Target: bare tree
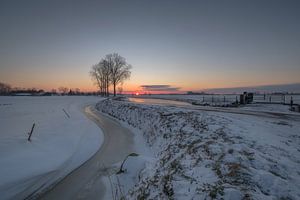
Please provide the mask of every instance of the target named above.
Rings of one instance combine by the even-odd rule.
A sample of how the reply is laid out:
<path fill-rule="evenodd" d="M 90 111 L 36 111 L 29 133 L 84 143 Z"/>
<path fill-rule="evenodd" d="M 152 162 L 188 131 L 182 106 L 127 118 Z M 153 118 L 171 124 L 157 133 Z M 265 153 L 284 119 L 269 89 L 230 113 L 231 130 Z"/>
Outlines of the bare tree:
<path fill-rule="evenodd" d="M 100 63 L 100 64 L 102 71 L 104 80 L 102 81 L 104 81 L 104 85 L 105 91 L 106 96 L 109 96 L 109 88 L 111 81 L 110 82 L 111 73 L 111 69 L 110 71 L 111 65 L 112 64 L 105 59 L 102 59 Z"/>
<path fill-rule="evenodd" d="M 55 93 L 56 95 L 57 91 L 56 89 L 52 89 L 51 91 L 54 95 Z"/>
<path fill-rule="evenodd" d="M 5 83 L 0 82 L 0 94 L 9 94 L 11 92 L 11 88 L 10 85 L 9 85 Z"/>
<path fill-rule="evenodd" d="M 90 74 L 95 83 L 98 87 L 102 96 L 108 96 L 109 94 L 110 76 L 110 72 L 107 64 L 105 60 L 102 59 L 98 64 L 92 66 L 92 68 L 90 72 Z"/>
<path fill-rule="evenodd" d="M 80 91 L 81 93 L 80 88 L 75 88 L 74 91 L 76 95 L 80 95 Z"/>
<path fill-rule="evenodd" d="M 95 85 L 97 85 L 101 94 L 102 96 L 103 94 L 103 82 L 101 77 L 101 73 L 100 75 L 99 70 L 100 72 L 99 67 L 100 69 L 99 64 L 95 64 L 97 65 L 93 65 L 91 69 L 90 74 L 91 77 L 94 82 Z"/>
<path fill-rule="evenodd" d="M 116 95 L 116 86 L 121 83 L 127 79 L 129 79 L 131 74 L 131 71 L 130 71 L 132 67 L 131 65 L 127 63 L 125 58 L 116 53 L 112 53 L 114 54 L 110 54 L 106 55 L 105 59 L 109 67 L 110 73 L 110 79 L 113 86 L 114 94 L 115 97 Z"/>
<path fill-rule="evenodd" d="M 130 77 L 131 71 L 130 73 L 131 66 L 126 61 L 123 57 L 116 53 L 112 54 L 109 54 L 97 64 L 92 66 L 92 68 L 90 72 L 90 74 L 95 83 L 98 87 L 102 95 L 109 96 L 109 87 L 112 83 L 114 92 L 114 96 L 116 96 L 116 89 L 117 85 L 121 83 Z"/>
<path fill-rule="evenodd" d="M 60 90 L 61 94 L 66 95 L 68 93 L 69 89 L 66 87 L 59 87 L 58 90 L 59 92 Z"/>

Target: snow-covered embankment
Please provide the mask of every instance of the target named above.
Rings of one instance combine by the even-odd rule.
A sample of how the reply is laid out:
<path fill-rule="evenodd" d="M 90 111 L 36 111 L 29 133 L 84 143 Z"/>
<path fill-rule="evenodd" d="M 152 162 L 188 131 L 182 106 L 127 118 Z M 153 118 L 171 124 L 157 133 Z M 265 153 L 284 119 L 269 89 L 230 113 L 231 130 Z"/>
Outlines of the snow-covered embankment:
<path fill-rule="evenodd" d="M 288 121 L 250 116 L 189 110 L 158 106 L 144 105 L 127 102 L 107 100 L 97 104 L 98 110 L 108 114 L 140 130 L 153 150 L 157 158 L 156 162 L 145 168 L 139 175 L 139 181 L 126 196 L 130 199 L 142 198 L 149 199 L 205 199 L 209 197 L 213 198 L 236 199 L 300 199 L 300 193 L 300 131 L 299 122 Z"/>
<path fill-rule="evenodd" d="M 23 199 L 27 196 L 43 190 L 59 180 L 86 161 L 89 158 L 98 150 L 103 140 L 100 129 L 82 113 L 84 105 L 96 103 L 100 99 L 95 97 L 0 97 L 0 178 L 0 191 L 1 199 Z M 33 123 L 36 124 L 32 135 L 31 142 L 27 141 L 27 134 L 30 130 Z M 67 115 L 63 110 L 67 111 Z"/>

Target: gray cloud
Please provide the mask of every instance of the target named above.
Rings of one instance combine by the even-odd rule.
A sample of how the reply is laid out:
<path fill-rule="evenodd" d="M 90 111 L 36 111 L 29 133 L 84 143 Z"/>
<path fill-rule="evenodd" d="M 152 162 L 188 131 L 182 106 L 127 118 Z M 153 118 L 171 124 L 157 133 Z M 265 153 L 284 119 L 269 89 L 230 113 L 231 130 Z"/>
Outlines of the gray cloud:
<path fill-rule="evenodd" d="M 173 87 L 169 85 L 141 85 L 140 87 L 145 91 L 179 91 L 180 87 Z"/>

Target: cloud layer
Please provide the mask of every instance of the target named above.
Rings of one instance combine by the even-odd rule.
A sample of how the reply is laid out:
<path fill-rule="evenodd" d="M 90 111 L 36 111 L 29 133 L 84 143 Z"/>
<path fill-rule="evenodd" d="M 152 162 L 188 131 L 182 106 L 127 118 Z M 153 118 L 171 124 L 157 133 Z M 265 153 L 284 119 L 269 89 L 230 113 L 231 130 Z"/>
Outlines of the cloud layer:
<path fill-rule="evenodd" d="M 169 85 L 141 85 L 140 88 L 141 86 L 142 90 L 147 91 L 179 91 L 180 87 L 173 87 Z"/>

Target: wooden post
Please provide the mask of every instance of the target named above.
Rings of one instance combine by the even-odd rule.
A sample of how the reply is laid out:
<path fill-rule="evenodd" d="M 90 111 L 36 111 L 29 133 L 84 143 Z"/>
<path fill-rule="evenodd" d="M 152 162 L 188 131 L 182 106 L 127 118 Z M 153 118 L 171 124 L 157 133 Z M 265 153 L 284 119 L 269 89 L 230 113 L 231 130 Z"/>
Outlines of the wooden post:
<path fill-rule="evenodd" d="M 246 95 L 242 94 L 240 96 L 240 104 L 245 104 L 245 96 Z"/>
<path fill-rule="evenodd" d="M 293 97 L 291 95 L 291 97 L 290 104 L 292 108 L 293 105 Z"/>
<path fill-rule="evenodd" d="M 64 110 L 66 109 L 62 109 L 64 113 L 65 113 L 68 118 L 70 118 L 70 115 Z"/>
<path fill-rule="evenodd" d="M 27 134 L 29 134 L 28 141 L 31 141 L 31 137 L 35 126 L 35 123 L 33 123 L 33 125 L 31 129 L 30 133 Z"/>

